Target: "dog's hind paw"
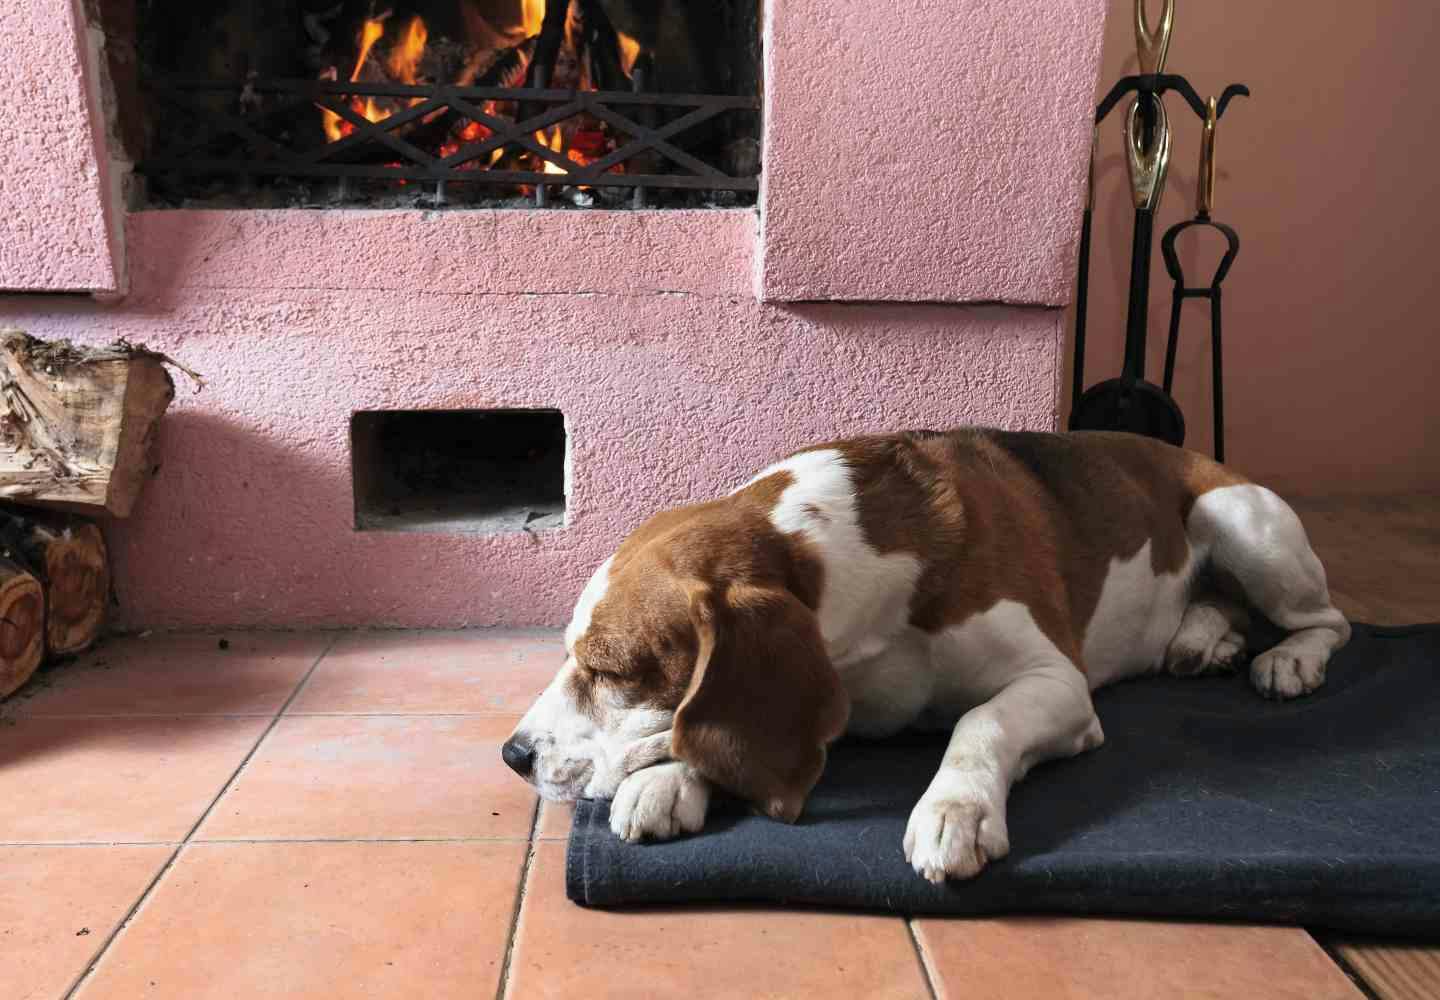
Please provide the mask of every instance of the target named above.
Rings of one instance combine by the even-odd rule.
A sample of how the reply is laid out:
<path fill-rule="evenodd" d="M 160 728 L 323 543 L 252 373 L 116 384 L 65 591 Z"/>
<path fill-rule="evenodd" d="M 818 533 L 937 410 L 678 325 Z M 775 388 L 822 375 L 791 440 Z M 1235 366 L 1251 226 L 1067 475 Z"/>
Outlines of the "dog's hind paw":
<path fill-rule="evenodd" d="M 1312 692 L 1323 684 L 1326 673 L 1326 655 L 1310 650 L 1288 648 L 1283 644 L 1258 656 L 1253 662 L 1251 668 L 1251 685 L 1266 698 L 1289 699 Z"/>
<path fill-rule="evenodd" d="M 684 763 L 672 761 L 643 768 L 627 776 L 619 785 L 610 808 L 610 825 L 613 832 L 624 840 L 636 842 L 646 839 L 664 840 L 699 831 L 703 826 L 708 806 L 709 786 L 696 771 Z"/>

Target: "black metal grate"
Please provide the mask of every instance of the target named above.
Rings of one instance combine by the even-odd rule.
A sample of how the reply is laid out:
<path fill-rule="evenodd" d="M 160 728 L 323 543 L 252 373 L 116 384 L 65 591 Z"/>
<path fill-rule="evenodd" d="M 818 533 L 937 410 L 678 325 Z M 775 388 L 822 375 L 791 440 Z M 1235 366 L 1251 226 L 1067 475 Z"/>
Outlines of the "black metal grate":
<path fill-rule="evenodd" d="M 148 83 L 150 98 L 179 113 L 176 126 L 156 135 L 153 151 L 138 167 L 146 175 L 230 175 L 435 182 L 440 201 L 446 184 L 530 185 L 542 204 L 546 186 L 636 188 L 638 204 L 647 188 L 753 192 L 759 188 L 757 176 L 734 176 L 678 146 L 686 132 L 728 114 L 758 114 L 759 102 L 755 97 L 500 87 L 471 87 L 439 84 L 418 86 L 301 80 L 251 80 L 243 82 L 169 78 Z M 619 146 L 584 166 L 536 141 L 534 133 L 583 114 L 605 123 Z M 418 101 L 375 123 L 351 107 L 352 99 L 368 97 Z M 352 133 L 326 143 L 318 123 L 322 106 L 353 127 Z M 478 123 L 491 134 L 439 155 L 470 122 Z M 517 121 L 483 110 L 486 102 L 509 102 L 518 108 Z M 525 169 L 521 151 L 554 166 L 555 173 Z M 639 157 L 646 173 L 618 172 L 623 165 L 634 165 Z M 497 149 L 505 151 L 493 166 L 488 162 Z M 188 118 L 190 129 L 177 123 Z"/>

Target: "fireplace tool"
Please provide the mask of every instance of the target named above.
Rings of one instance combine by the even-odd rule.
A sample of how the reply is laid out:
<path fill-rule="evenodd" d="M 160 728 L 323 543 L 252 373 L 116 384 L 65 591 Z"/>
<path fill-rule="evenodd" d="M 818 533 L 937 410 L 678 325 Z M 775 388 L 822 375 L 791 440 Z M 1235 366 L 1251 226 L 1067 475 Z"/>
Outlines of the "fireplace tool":
<path fill-rule="evenodd" d="M 1088 282 L 1095 186 L 1095 159 L 1098 142 L 1098 126 L 1092 133 L 1085 205 L 1082 217 L 1082 224 L 1079 248 L 1073 364 L 1072 369 L 1072 401 L 1079 399 L 1084 389 L 1084 375 L 1086 324 L 1088 304 Z"/>
<path fill-rule="evenodd" d="M 1093 215 L 1094 145 L 1092 141 L 1091 186 L 1082 227 L 1077 302 L 1073 403 L 1068 427 L 1075 430 L 1094 429 L 1123 430 L 1155 437 L 1178 445 L 1184 443 L 1185 427 L 1182 413 L 1166 390 L 1145 381 L 1149 280 L 1154 218 L 1168 166 L 1171 133 L 1162 95 L 1172 91 L 1180 95 L 1202 121 L 1209 120 L 1213 105 L 1202 101 L 1184 76 L 1163 73 L 1174 17 L 1174 0 L 1166 0 L 1158 25 L 1152 29 L 1144 9 L 1144 0 L 1135 0 L 1135 30 L 1140 73 L 1117 81 L 1097 107 L 1095 119 L 1097 127 L 1127 93 L 1136 95 L 1128 109 L 1124 130 L 1127 166 L 1135 208 L 1124 362 L 1121 376 L 1100 383 L 1083 392 L 1090 228 Z M 1247 86 L 1232 83 L 1213 104 L 1214 120 L 1218 120 L 1233 97 L 1250 95 Z"/>
<path fill-rule="evenodd" d="M 1215 135 L 1218 118 L 1218 102 L 1212 96 L 1207 103 L 1207 114 L 1202 134 L 1197 186 L 1196 216 L 1170 227 L 1163 236 L 1161 246 L 1166 269 L 1174 283 L 1163 382 L 1164 390 L 1169 393 L 1172 387 L 1183 301 L 1187 298 L 1204 298 L 1210 301 L 1212 372 L 1212 410 L 1215 459 L 1224 462 L 1224 444 L 1221 323 L 1221 285 L 1239 251 L 1239 240 L 1234 228 L 1211 220 L 1214 201 L 1215 177 Z M 1192 226 L 1214 229 L 1225 237 L 1227 248 L 1208 287 L 1187 287 L 1175 246 L 1177 237 Z"/>
<path fill-rule="evenodd" d="M 1127 113 L 1124 129 L 1127 165 L 1135 207 L 1130 286 L 1125 342 L 1125 359 L 1121 377 L 1099 383 L 1084 392 L 1073 404 L 1070 427 L 1079 430 L 1120 430 L 1152 436 L 1179 446 L 1184 441 L 1185 425 L 1181 410 L 1164 390 L 1144 380 L 1149 290 L 1149 270 L 1155 212 L 1161 199 L 1170 153 L 1170 130 L 1164 105 L 1158 96 L 1137 95 Z M 1152 101 L 1153 128 L 1147 145 L 1141 106 Z"/>

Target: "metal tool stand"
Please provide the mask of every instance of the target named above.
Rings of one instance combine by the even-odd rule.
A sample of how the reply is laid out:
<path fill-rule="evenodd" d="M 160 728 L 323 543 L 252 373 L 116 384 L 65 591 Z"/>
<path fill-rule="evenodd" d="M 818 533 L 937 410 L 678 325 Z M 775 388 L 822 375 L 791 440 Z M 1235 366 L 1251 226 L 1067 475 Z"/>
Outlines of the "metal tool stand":
<path fill-rule="evenodd" d="M 1096 108 L 1096 129 L 1126 94 L 1136 95 L 1129 108 L 1132 121 L 1138 115 L 1140 128 L 1137 136 L 1127 123 L 1126 144 L 1142 152 L 1160 147 L 1156 128 L 1164 129 L 1162 96 L 1169 91 L 1180 95 L 1205 125 L 1212 172 L 1204 175 L 1205 152 L 1202 148 L 1202 186 L 1213 197 L 1213 140 L 1215 124 L 1235 97 L 1251 94 L 1247 86 L 1235 83 L 1225 88 L 1218 99 L 1202 100 L 1184 76 L 1163 73 L 1174 15 L 1174 0 L 1166 0 L 1160 22 L 1153 30 L 1146 17 L 1143 0 L 1135 4 L 1135 32 L 1141 73 L 1120 78 Z M 1167 268 L 1176 285 L 1163 391 L 1166 398 L 1171 388 L 1180 301 L 1187 297 L 1211 298 L 1215 383 L 1216 458 L 1223 458 L 1221 422 L 1219 286 L 1238 251 L 1238 238 L 1230 228 L 1211 222 L 1206 207 L 1201 215 L 1168 230 L 1161 242 Z M 1188 227 L 1207 224 L 1227 235 L 1231 246 L 1209 288 L 1187 289 L 1174 252 L 1174 237 Z M 1094 150 L 1092 145 L 1091 184 L 1082 231 L 1076 319 L 1071 428 L 1093 427 L 1097 418 L 1093 412 L 1081 413 L 1075 404 L 1095 392 L 1083 393 L 1091 218 L 1093 214 Z M 1125 385 L 1144 383 L 1145 317 L 1133 322 L 1138 301 L 1142 306 L 1149 273 L 1150 243 L 1137 237 L 1133 248 L 1129 301 L 1132 320 L 1127 326 Z M 1180 436 L 1183 441 L 1183 418 L 1175 407 Z M 1174 431 L 1168 434 L 1150 430 L 1150 434 L 1173 439 Z M 1145 430 L 1138 424 L 1121 429 Z M 1137 222 L 1140 207 L 1137 193 Z"/>
<path fill-rule="evenodd" d="M 1201 145 L 1199 176 L 1197 184 L 1197 216 L 1170 227 L 1162 238 L 1162 253 L 1167 271 L 1174 282 L 1164 373 L 1163 388 L 1167 394 L 1171 392 L 1177 350 L 1182 304 L 1186 298 L 1204 298 L 1209 300 L 1211 317 L 1212 394 L 1214 454 L 1217 461 L 1224 462 L 1224 448 L 1221 286 L 1238 253 L 1240 242 L 1234 228 L 1212 221 L 1215 170 L 1214 149 L 1215 124 L 1218 118 L 1216 102 L 1211 98 Z M 1187 287 L 1175 245 L 1177 236 L 1192 227 L 1205 227 L 1219 232 L 1227 240 L 1227 249 L 1207 287 Z"/>

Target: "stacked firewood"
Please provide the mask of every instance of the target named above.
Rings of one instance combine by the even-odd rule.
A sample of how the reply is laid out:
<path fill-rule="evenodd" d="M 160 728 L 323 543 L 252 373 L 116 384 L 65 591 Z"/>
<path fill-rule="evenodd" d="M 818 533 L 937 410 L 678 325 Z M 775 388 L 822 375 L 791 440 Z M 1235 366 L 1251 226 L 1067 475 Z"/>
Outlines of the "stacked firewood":
<path fill-rule="evenodd" d="M 175 395 L 165 356 L 122 342 L 101 349 L 37 340 L 16 329 L 0 330 L 0 699 L 20 688 L 46 657 L 61 657 L 85 650 L 102 632 L 111 595 L 109 556 L 97 515 L 128 516 L 144 482 L 152 473 L 154 440 L 159 419 Z"/>

